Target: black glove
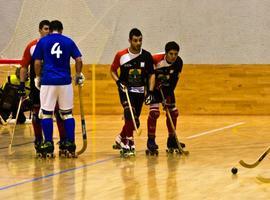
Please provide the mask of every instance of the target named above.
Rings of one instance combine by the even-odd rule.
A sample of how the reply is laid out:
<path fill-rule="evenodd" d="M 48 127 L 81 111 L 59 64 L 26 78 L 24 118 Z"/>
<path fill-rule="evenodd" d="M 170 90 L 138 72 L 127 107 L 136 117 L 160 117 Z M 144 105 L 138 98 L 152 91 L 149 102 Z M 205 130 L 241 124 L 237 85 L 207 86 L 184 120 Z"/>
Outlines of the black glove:
<path fill-rule="evenodd" d="M 24 97 L 26 95 L 25 86 L 25 82 L 20 82 L 20 84 L 18 90 L 18 94 L 20 97 Z"/>
<path fill-rule="evenodd" d="M 153 91 L 149 91 L 146 96 L 145 99 L 145 104 L 148 105 L 149 105 L 154 102 L 154 95 Z"/>
<path fill-rule="evenodd" d="M 116 82 L 116 83 L 118 87 L 121 91 L 125 92 L 125 91 L 127 88 L 127 86 L 118 79 Z"/>

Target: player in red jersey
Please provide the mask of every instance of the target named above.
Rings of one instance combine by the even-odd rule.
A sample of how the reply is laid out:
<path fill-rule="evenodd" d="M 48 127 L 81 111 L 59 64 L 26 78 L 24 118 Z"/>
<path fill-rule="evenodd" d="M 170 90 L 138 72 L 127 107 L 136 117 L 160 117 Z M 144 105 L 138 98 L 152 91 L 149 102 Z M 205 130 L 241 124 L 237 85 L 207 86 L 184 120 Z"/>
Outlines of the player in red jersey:
<path fill-rule="evenodd" d="M 128 155 L 135 155 L 135 147 L 133 135 L 133 132 L 135 128 L 133 124 L 132 117 L 125 92 L 126 88 L 130 98 L 132 109 L 134 114 L 137 127 L 140 125 L 139 118 L 144 100 L 145 96 L 145 87 L 149 85 L 149 91 L 146 97 L 146 102 L 151 102 L 152 98 L 151 94 L 154 88 L 155 74 L 154 76 L 153 62 L 151 54 L 147 51 L 141 48 L 142 44 L 142 35 L 141 31 L 135 28 L 130 31 L 129 35 L 129 39 L 130 47 L 120 51 L 116 54 L 110 70 L 113 79 L 117 85 L 121 103 L 124 110 L 124 115 L 125 123 L 120 134 L 116 136 L 115 142 L 123 154 Z M 120 74 L 118 75 L 117 69 L 120 69 Z"/>
<path fill-rule="evenodd" d="M 40 93 L 39 89 L 35 87 L 34 77 L 35 79 L 34 61 L 32 58 L 36 45 L 39 40 L 39 38 L 30 42 L 26 47 L 23 54 L 22 61 L 22 67 L 20 73 L 20 81 L 21 81 L 19 89 L 19 94 L 22 96 L 26 95 L 25 94 L 25 82 L 27 75 L 28 71 L 28 67 L 30 64 L 30 94 L 29 96 L 31 100 L 33 105 L 32 108 L 33 112 L 32 119 L 32 125 L 34 130 L 35 136 L 35 147 L 37 155 L 41 154 L 40 153 L 40 147 L 42 143 L 43 140 L 41 124 L 41 121 L 38 115 L 40 107 Z M 49 34 L 49 30 L 50 22 L 47 20 L 42 20 L 39 24 L 39 30 L 40 36 L 41 38 Z M 58 128 L 60 135 L 60 149 L 61 147 L 61 142 L 64 140 L 65 136 L 63 121 L 59 115 L 59 112 L 55 112 Z"/>
<path fill-rule="evenodd" d="M 165 53 L 162 53 L 153 55 L 155 73 L 156 81 L 154 92 L 154 100 L 150 105 L 150 109 L 147 126 L 148 126 L 148 134 L 147 147 L 150 152 L 157 152 L 158 146 L 155 141 L 156 129 L 156 124 L 157 120 L 160 115 L 159 107 L 159 103 L 161 103 L 168 108 L 175 128 L 176 126 L 178 114 L 178 110 L 175 105 L 175 96 L 174 91 L 176 87 L 183 65 L 182 59 L 178 56 L 180 48 L 176 42 L 172 41 L 165 44 Z M 168 136 L 167 145 L 168 149 L 178 149 L 175 134 L 167 115 L 166 123 L 168 131 Z M 162 90 L 166 101 L 164 102 L 162 98 L 160 90 Z M 183 143 L 180 144 L 184 147 Z"/>

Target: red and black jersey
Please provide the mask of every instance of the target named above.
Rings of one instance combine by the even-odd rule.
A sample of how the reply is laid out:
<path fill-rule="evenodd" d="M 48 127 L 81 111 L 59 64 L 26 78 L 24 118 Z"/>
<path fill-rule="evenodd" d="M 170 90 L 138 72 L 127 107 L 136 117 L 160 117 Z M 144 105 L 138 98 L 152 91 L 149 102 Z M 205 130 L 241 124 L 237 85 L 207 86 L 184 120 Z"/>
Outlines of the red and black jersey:
<path fill-rule="evenodd" d="M 36 45 L 39 39 L 34 39 L 36 40 L 31 41 L 27 46 L 24 51 L 24 53 L 22 59 L 22 67 L 24 67 L 28 68 L 29 64 L 30 66 L 30 85 L 32 89 L 34 85 L 35 72 L 34 67 L 34 59 L 33 61 L 32 56 L 34 52 Z"/>
<path fill-rule="evenodd" d="M 143 49 L 142 49 L 140 53 L 136 54 L 131 53 L 128 48 L 125 49 L 117 53 L 111 66 L 111 70 L 115 72 L 117 72 L 118 68 L 120 68 L 120 72 L 119 79 L 128 86 L 130 91 L 133 92 L 144 93 L 144 86 L 148 85 L 147 84 L 147 81 L 150 74 L 154 74 L 153 61 L 151 54 L 147 51 Z"/>
<path fill-rule="evenodd" d="M 153 55 L 154 67 L 156 79 L 156 86 L 162 85 L 164 87 L 168 87 L 173 91 L 175 88 L 177 84 L 181 70 L 182 72 L 183 63 L 182 59 L 178 56 L 175 62 L 171 64 L 166 61 L 166 57 L 165 53 L 160 53 L 162 54 L 157 54 Z"/>

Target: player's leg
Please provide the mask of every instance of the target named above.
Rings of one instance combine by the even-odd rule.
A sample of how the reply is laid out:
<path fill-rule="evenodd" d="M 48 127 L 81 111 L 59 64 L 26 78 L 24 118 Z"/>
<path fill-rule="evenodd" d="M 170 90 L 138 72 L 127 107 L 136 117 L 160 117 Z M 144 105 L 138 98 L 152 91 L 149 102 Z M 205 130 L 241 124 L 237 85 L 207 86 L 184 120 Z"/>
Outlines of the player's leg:
<path fill-rule="evenodd" d="M 66 135 L 64 127 L 64 121 L 61 117 L 59 111 L 59 106 L 57 102 L 54 112 L 55 116 L 58 129 L 60 138 L 60 141 L 64 141 L 66 137 Z"/>
<path fill-rule="evenodd" d="M 150 105 L 150 109 L 147 122 L 148 132 L 147 149 L 151 152 L 156 151 L 158 148 L 158 146 L 155 141 L 156 135 L 156 124 L 157 120 L 159 117 L 160 116 L 159 105 L 160 104 L 156 103 Z"/>
<path fill-rule="evenodd" d="M 115 139 L 115 145 L 113 145 L 113 148 L 118 149 L 122 149 L 123 151 L 127 151 L 129 150 L 129 146 L 127 145 L 127 141 L 126 136 L 127 138 L 127 132 L 129 132 L 130 123 L 130 121 L 132 125 L 132 120 L 129 109 L 127 99 L 124 92 L 120 90 L 118 90 L 121 104 L 123 108 L 124 114 L 124 120 L 125 122 L 120 133 L 120 134 L 117 135 Z"/>
<path fill-rule="evenodd" d="M 141 113 L 142 106 L 144 101 L 144 93 L 134 93 L 130 92 L 129 95 L 132 107 L 135 120 L 138 129 L 140 126 L 140 122 L 139 118 Z M 133 123 L 130 123 L 130 125 L 128 129 L 127 136 L 128 144 L 132 153 L 135 153 L 135 145 L 133 133 L 135 129 L 132 119 L 132 117 L 130 121 Z M 129 114 L 131 118 L 131 113 L 129 113 Z"/>
<path fill-rule="evenodd" d="M 35 149 L 38 156 L 41 152 L 40 149 L 42 142 L 43 144 L 43 139 L 41 123 L 41 119 L 39 118 L 40 102 L 40 91 L 34 86 L 32 86 L 31 89 L 29 96 L 30 100 L 31 100 L 33 105 L 32 108 L 32 125 L 34 132 L 35 137 L 34 144 Z"/>
<path fill-rule="evenodd" d="M 75 157 L 76 155 L 75 133 L 75 122 L 74 118 L 72 114 L 73 104 L 73 89 L 71 84 L 69 85 L 57 86 L 58 90 L 58 95 L 59 113 L 61 118 L 64 122 L 64 127 L 66 135 L 65 146 L 67 153 L 66 157 Z"/>
<path fill-rule="evenodd" d="M 45 140 L 41 146 L 41 151 L 44 157 L 45 156 L 53 156 L 54 149 L 53 136 L 53 113 L 55 106 L 57 98 L 57 88 L 56 86 L 52 86 L 42 85 L 40 91 L 40 98 L 41 108 L 39 114 L 40 119 L 41 117 L 41 124 L 45 139 Z"/>

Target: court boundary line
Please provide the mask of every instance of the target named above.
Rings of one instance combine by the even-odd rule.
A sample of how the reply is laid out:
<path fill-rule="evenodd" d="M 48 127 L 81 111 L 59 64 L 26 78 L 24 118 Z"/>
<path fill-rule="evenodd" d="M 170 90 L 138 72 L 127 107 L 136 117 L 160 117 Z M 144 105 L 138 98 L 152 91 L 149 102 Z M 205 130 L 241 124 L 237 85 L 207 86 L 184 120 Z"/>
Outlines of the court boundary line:
<path fill-rule="evenodd" d="M 236 123 L 226 126 L 219 128 L 218 128 L 211 130 L 202 132 L 191 136 L 185 137 L 185 139 L 191 139 L 199 137 L 205 135 L 212 133 L 218 132 L 224 130 L 229 129 L 234 127 L 239 126 L 246 123 L 247 122 L 239 122 L 237 123 Z"/>

